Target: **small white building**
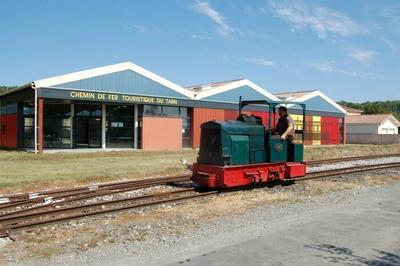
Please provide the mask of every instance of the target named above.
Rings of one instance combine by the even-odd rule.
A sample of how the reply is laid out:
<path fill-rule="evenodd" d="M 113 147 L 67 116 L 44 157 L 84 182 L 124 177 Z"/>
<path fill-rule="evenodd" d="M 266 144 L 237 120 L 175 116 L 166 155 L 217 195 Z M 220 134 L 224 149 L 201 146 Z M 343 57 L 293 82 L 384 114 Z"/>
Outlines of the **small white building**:
<path fill-rule="evenodd" d="M 400 122 L 391 114 L 374 114 L 370 115 L 352 115 L 346 117 L 346 130 L 347 134 L 399 134 Z"/>

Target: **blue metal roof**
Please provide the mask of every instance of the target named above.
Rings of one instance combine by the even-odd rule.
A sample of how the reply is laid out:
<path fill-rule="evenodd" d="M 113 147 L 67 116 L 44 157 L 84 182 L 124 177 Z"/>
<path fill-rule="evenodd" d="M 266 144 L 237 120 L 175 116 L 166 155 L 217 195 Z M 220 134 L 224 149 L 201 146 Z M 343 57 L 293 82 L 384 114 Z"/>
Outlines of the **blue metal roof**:
<path fill-rule="evenodd" d="M 201 100 L 210 101 L 217 101 L 221 102 L 238 103 L 239 101 L 239 97 L 242 96 L 242 100 L 261 100 L 266 99 L 270 101 L 274 101 L 273 100 L 258 92 L 248 86 L 244 86 L 240 87 L 223 92 L 206 97 Z"/>
<path fill-rule="evenodd" d="M 62 88 L 92 91 L 98 91 L 146 95 L 189 99 L 188 97 L 173 90 L 150 79 L 131 70 L 120 71 L 112 73 L 93 77 L 55 85 L 51 87 L 56 88 Z"/>

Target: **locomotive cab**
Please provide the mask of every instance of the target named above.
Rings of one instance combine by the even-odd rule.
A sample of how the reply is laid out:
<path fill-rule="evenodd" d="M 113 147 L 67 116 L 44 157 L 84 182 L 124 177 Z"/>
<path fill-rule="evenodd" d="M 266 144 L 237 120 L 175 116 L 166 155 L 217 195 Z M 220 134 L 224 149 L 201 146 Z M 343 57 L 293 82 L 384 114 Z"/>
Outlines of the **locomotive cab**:
<path fill-rule="evenodd" d="M 224 166 L 250 164 L 262 163 L 265 162 L 265 147 L 264 143 L 265 137 L 265 130 L 262 124 L 254 122 L 232 121 L 209 121 L 201 125 L 201 137 L 198 163 Z"/>

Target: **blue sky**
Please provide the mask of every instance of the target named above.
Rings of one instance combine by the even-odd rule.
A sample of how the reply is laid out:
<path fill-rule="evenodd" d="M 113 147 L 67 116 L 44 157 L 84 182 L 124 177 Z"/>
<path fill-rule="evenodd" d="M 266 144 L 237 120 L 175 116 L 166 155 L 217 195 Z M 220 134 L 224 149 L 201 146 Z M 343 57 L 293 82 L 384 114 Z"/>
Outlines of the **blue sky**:
<path fill-rule="evenodd" d="M 334 99 L 355 101 L 400 99 L 400 1 L 370 1 L 366 0 L 338 1 L 238 1 L 231 0 L 211 1 L 192 0 L 144 1 L 55 0 L 15 1 L 1 0 L 0 5 L 1 14 L 0 23 L 0 85 L 19 85 L 38 79 L 99 66 L 130 61 L 142 66 L 180 85 L 185 86 L 241 78 L 247 78 L 271 92 L 280 92 L 315 89 L 319 89 Z"/>

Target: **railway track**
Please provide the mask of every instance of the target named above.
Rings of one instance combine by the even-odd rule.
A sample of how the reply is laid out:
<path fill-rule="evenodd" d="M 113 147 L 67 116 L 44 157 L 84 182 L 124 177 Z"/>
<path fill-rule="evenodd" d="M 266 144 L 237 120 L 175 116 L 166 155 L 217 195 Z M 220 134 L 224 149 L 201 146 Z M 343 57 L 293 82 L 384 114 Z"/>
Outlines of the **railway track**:
<path fill-rule="evenodd" d="M 125 210 L 174 202 L 213 195 L 220 193 L 226 193 L 230 190 L 198 192 L 193 188 L 184 188 L 173 191 L 146 194 L 132 197 L 126 197 L 108 200 L 99 200 L 92 202 L 78 202 L 78 200 L 74 200 L 59 202 L 48 205 L 17 210 L 12 211 L 0 214 L 0 236 L 7 236 L 12 231 L 31 228 L 48 224 L 66 221 L 79 218 L 110 213 Z M 381 164 L 356 166 L 329 170 L 310 172 L 303 178 L 286 181 L 297 182 L 316 179 L 321 179 L 329 177 L 366 172 L 383 170 L 396 168 L 400 168 L 400 163 L 387 163 Z M 122 188 L 131 190 L 138 186 L 150 186 L 154 183 L 165 183 L 165 177 L 162 182 L 160 179 L 152 179 L 154 182 L 140 182 L 128 188 Z M 177 182 L 185 182 L 185 176 L 180 175 Z M 84 197 L 93 198 L 87 195 Z M 119 186 L 116 190 L 120 189 Z"/>
<path fill-rule="evenodd" d="M 336 158 L 320 160 L 314 160 L 308 161 L 306 162 L 308 166 L 312 166 L 317 165 L 329 163 L 337 163 L 351 161 L 363 160 L 374 159 L 384 158 L 393 157 L 400 157 L 400 153 L 397 153 L 393 154 L 386 154 L 378 155 L 358 156 L 348 157 Z"/>
<path fill-rule="evenodd" d="M 140 180 L 126 181 L 91 185 L 72 188 L 51 190 L 28 193 L 21 193 L 0 197 L 0 214 L 10 209 L 19 207 L 23 209 L 30 206 L 47 202 L 51 203 L 58 200 L 68 201 L 93 197 L 109 194 L 121 193 L 121 192 L 144 188 L 171 183 L 182 182 L 189 181 L 190 175 L 185 175 L 166 177 L 159 177 Z M 375 155 L 339 158 L 320 160 L 307 161 L 307 165 L 311 166 L 323 164 L 371 159 L 393 157 L 399 157 L 400 154 L 386 154 L 382 155 Z"/>
<path fill-rule="evenodd" d="M 18 194 L 11 195 L 1 198 L 0 199 L 0 215 L 8 212 L 8 210 L 17 208 L 20 209 L 24 209 L 32 207 L 39 207 L 60 201 L 67 202 L 81 200 L 105 195 L 109 195 L 157 186 L 167 185 L 169 183 L 174 183 L 188 181 L 190 176 L 191 175 L 178 175 L 180 176 L 160 177 L 152 178 L 140 180 L 136 180 L 110 183 L 87 186 L 65 189 L 60 189 L 48 191 L 43 191 L 34 193 Z"/>

